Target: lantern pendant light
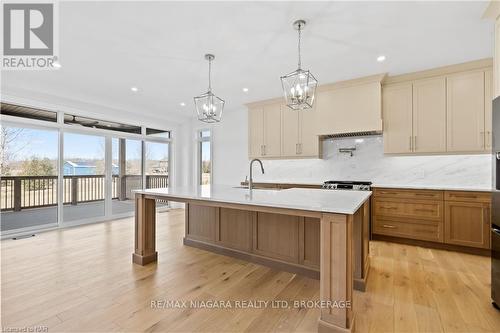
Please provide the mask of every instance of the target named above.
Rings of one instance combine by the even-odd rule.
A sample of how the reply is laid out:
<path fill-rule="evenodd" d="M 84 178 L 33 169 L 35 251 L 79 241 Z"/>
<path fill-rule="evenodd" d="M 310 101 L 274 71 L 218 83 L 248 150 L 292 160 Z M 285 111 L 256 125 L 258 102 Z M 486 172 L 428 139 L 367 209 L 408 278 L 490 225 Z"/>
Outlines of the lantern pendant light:
<path fill-rule="evenodd" d="M 205 59 L 209 61 L 208 82 L 208 91 L 200 96 L 194 97 L 195 108 L 196 108 L 198 120 L 208 123 L 213 123 L 220 122 L 222 118 L 222 114 L 225 102 L 225 101 L 214 94 L 211 89 L 211 62 L 214 60 L 215 56 L 211 54 L 206 54 Z"/>
<path fill-rule="evenodd" d="M 315 95 L 315 91 L 318 83 L 316 79 L 309 70 L 305 70 L 301 68 L 301 33 L 307 23 L 303 20 L 298 20 L 293 23 L 293 27 L 298 31 L 298 67 L 295 71 L 281 77 L 282 86 L 287 106 L 294 110 L 304 110 L 311 109 L 313 106 Z"/>

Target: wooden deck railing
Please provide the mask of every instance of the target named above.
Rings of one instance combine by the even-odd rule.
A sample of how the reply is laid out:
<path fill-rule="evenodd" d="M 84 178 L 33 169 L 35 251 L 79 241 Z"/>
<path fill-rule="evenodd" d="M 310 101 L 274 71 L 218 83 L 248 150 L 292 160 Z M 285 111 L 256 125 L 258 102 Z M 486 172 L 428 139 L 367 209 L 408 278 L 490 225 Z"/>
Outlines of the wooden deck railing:
<path fill-rule="evenodd" d="M 10 210 L 17 211 L 28 208 L 33 208 L 51 206 L 57 205 L 58 198 L 57 195 L 57 176 L 7 176 L 0 179 L 0 206 L 2 211 L 6 211 Z M 79 203 L 98 201 L 105 199 L 105 175 L 83 175 L 79 176 L 63 176 L 63 203 L 75 205 Z M 129 175 L 121 177 L 114 175 L 112 177 L 112 199 L 126 200 L 132 198 L 132 190 L 142 188 L 142 176 Z M 167 187 L 168 183 L 168 175 L 146 175 L 146 188 L 154 188 Z"/>

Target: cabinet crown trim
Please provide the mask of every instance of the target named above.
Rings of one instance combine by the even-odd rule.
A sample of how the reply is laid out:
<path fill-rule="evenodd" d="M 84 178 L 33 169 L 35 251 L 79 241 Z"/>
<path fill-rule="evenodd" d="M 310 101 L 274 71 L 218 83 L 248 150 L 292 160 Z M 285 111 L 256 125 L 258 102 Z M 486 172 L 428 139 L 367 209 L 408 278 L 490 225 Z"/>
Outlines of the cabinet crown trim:
<path fill-rule="evenodd" d="M 440 67 L 427 70 L 386 77 L 383 82 L 383 85 L 406 82 L 416 80 L 452 74 L 473 70 L 483 70 L 487 69 L 492 68 L 493 64 L 493 58 L 486 58 L 473 61 L 457 64 Z"/>

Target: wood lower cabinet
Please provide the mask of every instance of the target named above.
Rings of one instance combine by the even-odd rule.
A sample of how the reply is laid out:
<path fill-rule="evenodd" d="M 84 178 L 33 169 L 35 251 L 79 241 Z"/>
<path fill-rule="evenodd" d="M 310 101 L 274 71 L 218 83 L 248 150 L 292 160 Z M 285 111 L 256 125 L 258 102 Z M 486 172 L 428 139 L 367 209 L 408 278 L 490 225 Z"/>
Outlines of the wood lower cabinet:
<path fill-rule="evenodd" d="M 186 210 L 186 221 L 191 221 L 191 223 L 186 223 L 186 236 L 196 240 L 206 241 L 211 242 L 215 242 L 216 228 L 216 224 L 219 219 L 219 210 L 213 207 L 205 206 L 191 205 L 187 205 Z"/>
<path fill-rule="evenodd" d="M 470 201 L 447 201 L 445 204 L 445 242 L 449 244 L 454 244 L 464 246 L 489 249 L 490 247 L 490 203 Z"/>
<path fill-rule="evenodd" d="M 299 219 L 304 219 L 297 216 L 293 216 L 270 213 L 257 212 L 257 216 L 253 235 L 254 239 L 253 244 L 253 252 L 264 256 L 278 259 L 294 263 L 298 263 L 299 259 Z"/>
<path fill-rule="evenodd" d="M 311 218 L 306 217 L 299 225 L 299 263 L 301 264 L 319 269 L 320 259 L 320 248 L 316 245 L 320 243 L 320 224 L 317 219 Z"/>
<path fill-rule="evenodd" d="M 248 251 L 252 250 L 252 232 L 255 214 L 251 212 L 236 209 L 222 208 L 221 207 L 219 215 L 219 220 L 216 224 L 216 242 L 219 244 L 230 248 Z"/>
<path fill-rule="evenodd" d="M 231 256 L 299 274 L 319 278 L 320 265 L 321 225 L 320 217 L 299 216 L 221 207 L 208 206 L 189 203 L 186 207 L 186 220 L 184 244 Z M 369 248 L 370 204 L 368 200 L 353 216 L 352 230 L 353 236 L 354 288 L 361 291 L 365 290 L 369 268 Z"/>
<path fill-rule="evenodd" d="M 374 188 L 372 200 L 372 234 L 446 244 L 469 248 L 490 249 L 490 194 L 486 192 L 456 191 L 421 190 L 394 189 Z"/>

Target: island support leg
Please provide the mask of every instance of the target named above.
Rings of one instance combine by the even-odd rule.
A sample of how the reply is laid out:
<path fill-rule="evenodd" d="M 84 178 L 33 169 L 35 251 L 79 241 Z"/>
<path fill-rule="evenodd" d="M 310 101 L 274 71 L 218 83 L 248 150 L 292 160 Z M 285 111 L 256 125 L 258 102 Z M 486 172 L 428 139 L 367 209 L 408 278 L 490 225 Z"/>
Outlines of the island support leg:
<path fill-rule="evenodd" d="M 145 265 L 157 260 L 157 252 L 155 249 L 155 233 L 156 215 L 155 200 L 148 198 L 142 194 L 136 194 L 135 201 L 135 251 L 132 255 L 133 264 Z"/>
<path fill-rule="evenodd" d="M 354 314 L 352 310 L 353 280 L 353 246 L 352 237 L 353 215 L 329 214 L 323 214 L 321 220 L 321 251 L 320 255 L 321 259 L 320 272 L 320 299 L 322 303 L 321 315 L 319 321 L 318 332 L 354 332 Z M 325 307 L 325 303 L 332 306 Z"/>

